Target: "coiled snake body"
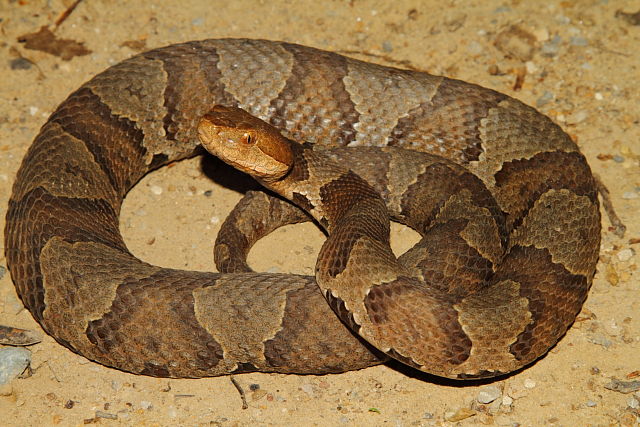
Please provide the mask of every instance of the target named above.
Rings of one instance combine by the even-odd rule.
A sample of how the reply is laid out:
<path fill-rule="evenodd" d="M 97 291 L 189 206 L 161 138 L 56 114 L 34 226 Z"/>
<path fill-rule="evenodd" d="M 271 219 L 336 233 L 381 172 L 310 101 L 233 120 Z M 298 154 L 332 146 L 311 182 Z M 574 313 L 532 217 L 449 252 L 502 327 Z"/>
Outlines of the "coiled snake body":
<path fill-rule="evenodd" d="M 20 298 L 43 328 L 62 344 L 94 361 L 130 372 L 168 377 L 200 377 L 251 371 L 310 373 L 338 372 L 373 365 L 389 355 L 417 369 L 452 378 L 493 376 L 515 370 L 542 356 L 566 331 L 583 305 L 595 270 L 600 241 L 600 217 L 594 180 L 584 158 L 570 138 L 546 117 L 506 95 L 456 80 L 370 64 L 302 46 L 275 42 L 227 39 L 191 42 L 146 52 L 111 67 L 84 84 L 56 109 L 37 136 L 18 172 L 7 214 L 5 249 L 9 268 Z M 257 177 L 311 213 L 330 233 L 318 259 L 317 274 L 322 293 L 310 277 L 249 272 L 240 257 L 256 239 L 275 227 L 283 203 L 275 199 L 249 198 L 239 211 L 265 203 L 272 211 L 244 223 L 233 216 L 223 228 L 216 251 L 222 273 L 179 271 L 148 265 L 129 254 L 118 229 L 118 216 L 125 193 L 148 171 L 197 152 L 198 128 L 207 137 L 208 112 L 216 106 L 240 107 L 280 130 L 287 138 L 319 147 L 391 147 L 347 149 L 321 155 L 293 144 L 291 150 L 265 148 L 267 157 L 287 166 L 277 179 L 265 178 L 278 164 L 257 172 Z M 387 212 L 425 235 L 420 243 L 397 261 L 389 251 Z M 321 158 L 346 160 L 348 168 Z M 265 133 L 286 140 L 265 124 Z M 411 148 L 427 154 L 406 154 Z"/>

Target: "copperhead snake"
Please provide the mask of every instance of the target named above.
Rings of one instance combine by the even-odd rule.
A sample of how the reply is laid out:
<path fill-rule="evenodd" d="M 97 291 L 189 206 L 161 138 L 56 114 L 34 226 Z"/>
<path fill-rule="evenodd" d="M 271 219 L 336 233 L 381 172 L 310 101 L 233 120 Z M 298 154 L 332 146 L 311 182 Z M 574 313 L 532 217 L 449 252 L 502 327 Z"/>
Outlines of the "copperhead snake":
<path fill-rule="evenodd" d="M 357 369 L 376 364 L 390 356 L 420 370 L 456 379 L 495 376 L 521 368 L 545 354 L 570 327 L 584 302 L 595 271 L 600 242 L 600 216 L 595 183 L 588 165 L 573 141 L 548 118 L 509 96 L 458 80 L 371 64 L 305 46 L 260 40 L 226 39 L 189 42 L 145 52 L 106 69 L 73 92 L 52 114 L 29 149 L 18 172 L 7 212 L 5 248 L 9 269 L 20 298 L 44 330 L 69 349 L 100 363 L 133 373 L 165 377 L 202 377 L 252 371 L 319 374 Z M 243 259 L 253 241 L 283 223 L 302 221 L 304 216 L 278 199 L 249 194 L 223 227 L 215 251 L 220 273 L 173 270 L 150 265 L 130 255 L 120 234 L 118 216 L 126 193 L 147 171 L 199 153 L 200 136 L 208 150 L 218 138 L 260 148 L 258 155 L 276 162 L 257 172 L 257 178 L 313 215 L 330 234 L 317 260 L 317 286 L 313 277 L 251 272 Z M 388 248 L 389 215 L 424 234 L 418 245 L 397 260 Z M 238 126 L 236 106 L 249 112 L 251 127 Z M 243 167 L 254 154 L 232 160 Z M 255 144 L 265 140 L 284 141 L 284 145 Z M 253 212 L 254 207 L 263 205 L 272 211 Z"/>

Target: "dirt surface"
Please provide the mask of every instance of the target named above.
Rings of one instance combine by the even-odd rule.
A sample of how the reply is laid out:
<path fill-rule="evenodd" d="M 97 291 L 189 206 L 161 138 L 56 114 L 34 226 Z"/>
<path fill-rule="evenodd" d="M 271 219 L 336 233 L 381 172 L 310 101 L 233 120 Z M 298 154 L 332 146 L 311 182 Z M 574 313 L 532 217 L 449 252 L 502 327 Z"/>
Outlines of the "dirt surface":
<path fill-rule="evenodd" d="M 73 1 L 4 0 L 0 8 L 0 200 L 2 222 L 16 169 L 33 138 L 52 110 L 75 88 L 99 71 L 142 50 L 187 40 L 230 36 L 284 40 L 340 52 L 381 63 L 424 70 L 477 83 L 502 91 L 538 108 L 560 124 L 578 142 L 594 170 L 610 190 L 612 203 L 628 229 L 623 239 L 613 234 L 607 217 L 603 218 L 601 258 L 591 292 L 577 323 L 549 354 L 530 368 L 494 382 L 462 384 L 382 366 L 338 375 L 313 376 L 245 374 L 234 377 L 246 392 L 248 408 L 243 410 L 240 395 L 228 377 L 194 380 L 170 380 L 138 376 L 103 367 L 70 352 L 48 337 L 32 347 L 32 373 L 0 389 L 0 424 L 14 426 L 37 425 L 271 425 L 494 425 L 505 426 L 562 425 L 637 425 L 640 392 L 623 393 L 605 388 L 613 377 L 632 382 L 640 369 L 640 304 L 638 263 L 640 259 L 640 105 L 638 98 L 640 27 L 635 17 L 615 12 L 636 13 L 638 1 L 591 0 L 539 1 L 357 1 L 343 2 L 237 1 L 183 1 L 179 2 L 83 1 L 64 20 L 62 14 Z M 213 270 L 211 246 L 219 225 L 241 194 L 216 183 L 207 172 L 213 161 L 196 158 L 156 172 L 139 183 L 126 200 L 121 226 L 131 250 L 144 260 L 164 266 L 202 270 Z M 311 273 L 323 236 L 312 224 L 285 228 L 259 243 L 249 260 L 257 270 Z M 40 330 L 15 294 L 4 257 L 0 254 L 0 324 Z M 49 53 L 28 48 L 17 39 L 46 25 L 56 37 L 84 44 L 48 44 Z M 413 234 L 396 227 L 396 247 L 406 247 Z M 491 404 L 478 403 L 497 388 L 498 396 Z"/>

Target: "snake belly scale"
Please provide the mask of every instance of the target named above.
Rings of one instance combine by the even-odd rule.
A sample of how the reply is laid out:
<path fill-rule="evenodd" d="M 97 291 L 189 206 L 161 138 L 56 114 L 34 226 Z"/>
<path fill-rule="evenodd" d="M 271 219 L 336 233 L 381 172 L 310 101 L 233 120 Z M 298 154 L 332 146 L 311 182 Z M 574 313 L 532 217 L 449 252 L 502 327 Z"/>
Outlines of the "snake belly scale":
<path fill-rule="evenodd" d="M 424 371 L 453 378 L 489 377 L 516 370 L 546 353 L 570 327 L 586 298 L 599 254 L 600 216 L 595 183 L 586 161 L 570 138 L 545 116 L 506 95 L 468 83 L 418 72 L 389 68 L 298 45 L 255 40 L 225 39 L 190 42 L 142 53 L 105 70 L 73 92 L 50 116 L 25 156 L 14 185 L 7 214 L 5 248 L 8 265 L 20 298 L 46 332 L 70 349 L 100 363 L 134 373 L 166 377 L 200 377 L 252 371 L 306 373 L 339 372 L 373 365 L 390 356 Z M 239 107 L 281 131 L 285 137 L 321 148 L 359 146 L 360 153 L 375 152 L 381 162 L 365 181 L 351 172 L 316 173 L 327 168 L 304 154 L 288 173 L 305 187 L 291 194 L 293 202 L 308 210 L 325 205 L 331 243 L 324 246 L 317 263 L 326 263 L 321 283 L 366 271 L 376 283 L 357 287 L 359 292 L 336 289 L 319 291 L 312 277 L 247 272 L 209 273 L 167 269 L 143 263 L 129 253 L 118 229 L 119 210 L 127 191 L 148 171 L 198 152 L 198 123 L 215 106 Z M 379 265 L 390 262 L 384 244 L 389 219 L 381 219 L 380 192 L 391 214 L 417 229 L 435 231 L 402 257 L 406 273 L 391 275 Z M 341 194 L 368 194 L 349 229 L 333 235 L 331 219 L 343 214 Z M 238 228 L 226 234 L 225 244 L 246 245 L 254 236 L 243 236 Z M 417 291 L 411 283 L 418 278 L 431 284 L 431 291 Z M 427 153 L 410 158 L 396 154 L 408 148 Z M 440 187 L 436 197 L 421 189 L 426 185 Z M 364 245 L 362 237 L 378 243 Z M 431 248 L 452 248 L 440 253 Z"/>

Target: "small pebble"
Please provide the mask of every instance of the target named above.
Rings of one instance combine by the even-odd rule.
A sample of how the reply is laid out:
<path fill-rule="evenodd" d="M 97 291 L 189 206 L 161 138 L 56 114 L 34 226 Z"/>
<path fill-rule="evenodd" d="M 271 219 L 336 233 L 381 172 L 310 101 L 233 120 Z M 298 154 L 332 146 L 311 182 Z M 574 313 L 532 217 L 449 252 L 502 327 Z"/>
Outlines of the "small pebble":
<path fill-rule="evenodd" d="M 620 261 L 624 262 L 629 260 L 630 258 L 634 256 L 634 252 L 633 249 L 628 248 L 622 250 L 617 253 L 617 257 Z"/>
<path fill-rule="evenodd" d="M 608 348 L 613 344 L 612 341 L 600 333 L 599 333 L 587 338 L 590 342 L 594 344 L 604 346 L 602 347 Z"/>
<path fill-rule="evenodd" d="M 532 389 L 536 387 L 536 383 L 534 380 L 527 378 L 524 382 L 524 387 L 528 389 Z"/>
<path fill-rule="evenodd" d="M 253 392 L 252 391 L 251 399 L 254 401 L 259 400 L 266 396 L 268 392 L 266 390 L 260 389 Z"/>
<path fill-rule="evenodd" d="M 474 55 L 478 55 L 482 53 L 483 51 L 483 46 L 479 43 L 475 41 L 471 41 L 467 47 L 467 51 L 471 54 Z"/>
<path fill-rule="evenodd" d="M 479 403 L 486 404 L 490 403 L 497 399 L 502 395 L 501 391 L 498 387 L 494 386 L 489 386 L 482 389 L 478 394 L 476 399 Z"/>
<path fill-rule="evenodd" d="M 145 410 L 148 410 L 152 408 L 152 403 L 148 401 L 141 401 L 140 403 L 140 407 Z"/>
<path fill-rule="evenodd" d="M 191 167 L 186 169 L 185 172 L 186 175 L 193 178 L 197 178 L 203 175 L 200 169 L 195 167 Z"/>
<path fill-rule="evenodd" d="M 31 362 L 31 352 L 25 348 L 17 347 L 6 347 L 4 348 L 0 348 L 0 385 L 7 384 L 24 372 Z"/>
<path fill-rule="evenodd" d="M 526 69 L 528 74 L 533 74 L 537 72 L 538 70 L 538 66 L 532 61 L 527 61 L 525 64 Z"/>
<path fill-rule="evenodd" d="M 507 395 L 504 395 L 502 399 L 502 405 L 506 406 L 510 406 L 512 405 L 514 401 L 513 398 Z"/>
<path fill-rule="evenodd" d="M 31 68 L 32 64 L 31 62 L 23 58 L 16 58 L 10 61 L 10 68 L 13 70 L 26 70 Z"/>
<path fill-rule="evenodd" d="M 575 36 L 570 38 L 570 44 L 574 46 L 586 46 L 588 45 L 588 41 L 586 38 L 578 36 Z"/>
<path fill-rule="evenodd" d="M 587 112 L 585 111 L 577 111 L 567 116 L 566 121 L 569 124 L 577 124 L 583 122 L 588 116 Z"/>
<path fill-rule="evenodd" d="M 432 419 L 434 418 L 434 414 L 429 412 L 426 412 L 424 413 L 422 418 L 425 419 Z"/>
<path fill-rule="evenodd" d="M 300 389 L 304 392 L 310 396 L 313 396 L 314 394 L 313 385 L 309 383 L 305 383 L 300 386 Z"/>
<path fill-rule="evenodd" d="M 602 323 L 602 326 L 607 334 L 613 337 L 617 337 L 620 333 L 620 329 L 615 320 L 611 319 L 610 321 Z"/>
<path fill-rule="evenodd" d="M 500 75 L 501 72 L 498 66 L 494 64 L 492 64 L 488 67 L 487 72 L 491 75 Z"/>
<path fill-rule="evenodd" d="M 636 380 L 632 381 L 622 381 L 615 378 L 612 378 L 611 382 L 603 386 L 607 389 L 622 393 L 632 393 L 640 391 L 640 381 Z"/>
<path fill-rule="evenodd" d="M 622 198 L 626 200 L 636 199 L 639 197 L 638 193 L 629 191 L 623 193 Z"/>
<path fill-rule="evenodd" d="M 178 412 L 174 406 L 169 406 L 167 409 L 167 414 L 170 418 L 174 418 L 177 417 Z"/>
<path fill-rule="evenodd" d="M 220 223 L 220 218 L 217 216 L 212 216 L 210 219 L 210 223 L 215 225 L 216 224 Z"/>
<path fill-rule="evenodd" d="M 617 286 L 620 280 L 620 278 L 616 269 L 614 265 L 610 263 L 606 264 L 605 275 L 606 278 L 609 283 L 613 286 Z"/>
<path fill-rule="evenodd" d="M 620 163 L 624 162 L 625 160 L 625 158 L 623 156 L 619 155 L 614 155 L 612 158 L 615 162 Z"/>
<path fill-rule="evenodd" d="M 599 101 L 604 99 L 603 95 L 601 94 L 603 93 L 597 92 L 594 94 L 594 98 Z"/>
<path fill-rule="evenodd" d="M 162 187 L 155 185 L 154 185 L 150 187 L 150 191 L 154 194 L 156 195 L 160 195 L 164 192 L 163 191 Z"/>
<path fill-rule="evenodd" d="M 109 419 L 113 420 L 117 420 L 118 418 L 119 417 L 115 414 L 110 413 L 103 411 L 96 411 L 95 413 L 95 417 L 98 418 Z"/>
<path fill-rule="evenodd" d="M 552 101 L 554 99 L 554 95 L 552 92 L 548 91 L 544 91 L 544 92 L 536 101 L 536 105 L 537 107 L 541 107 Z"/>
<path fill-rule="evenodd" d="M 390 41 L 384 41 L 382 45 L 382 47 L 383 51 L 389 53 L 393 51 L 393 47 Z"/>
<path fill-rule="evenodd" d="M 560 49 L 560 46 L 562 39 L 560 36 L 556 35 L 551 40 L 544 43 L 540 51 L 543 56 L 549 57 L 553 57 L 557 55 Z"/>
<path fill-rule="evenodd" d="M 260 389 L 260 385 L 256 383 L 253 383 L 249 385 L 249 389 L 252 391 L 255 391 Z"/>
<path fill-rule="evenodd" d="M 2 279 L 6 273 L 6 267 L 1 265 L 0 266 L 0 279 Z"/>
<path fill-rule="evenodd" d="M 596 402 L 592 400 L 589 400 L 584 404 L 588 407 L 593 407 L 597 406 L 597 402 Z"/>
<path fill-rule="evenodd" d="M 549 38 L 549 31 L 545 28 L 542 28 L 534 30 L 533 29 L 532 34 L 537 38 L 535 39 L 539 42 L 544 42 L 548 40 Z"/>
<path fill-rule="evenodd" d="M 211 197 L 213 192 L 211 191 L 213 190 L 207 190 L 203 192 L 204 196 L 207 197 Z"/>
<path fill-rule="evenodd" d="M 640 401 L 634 397 L 630 397 L 627 402 L 629 407 L 633 409 L 639 409 L 640 407 Z"/>

